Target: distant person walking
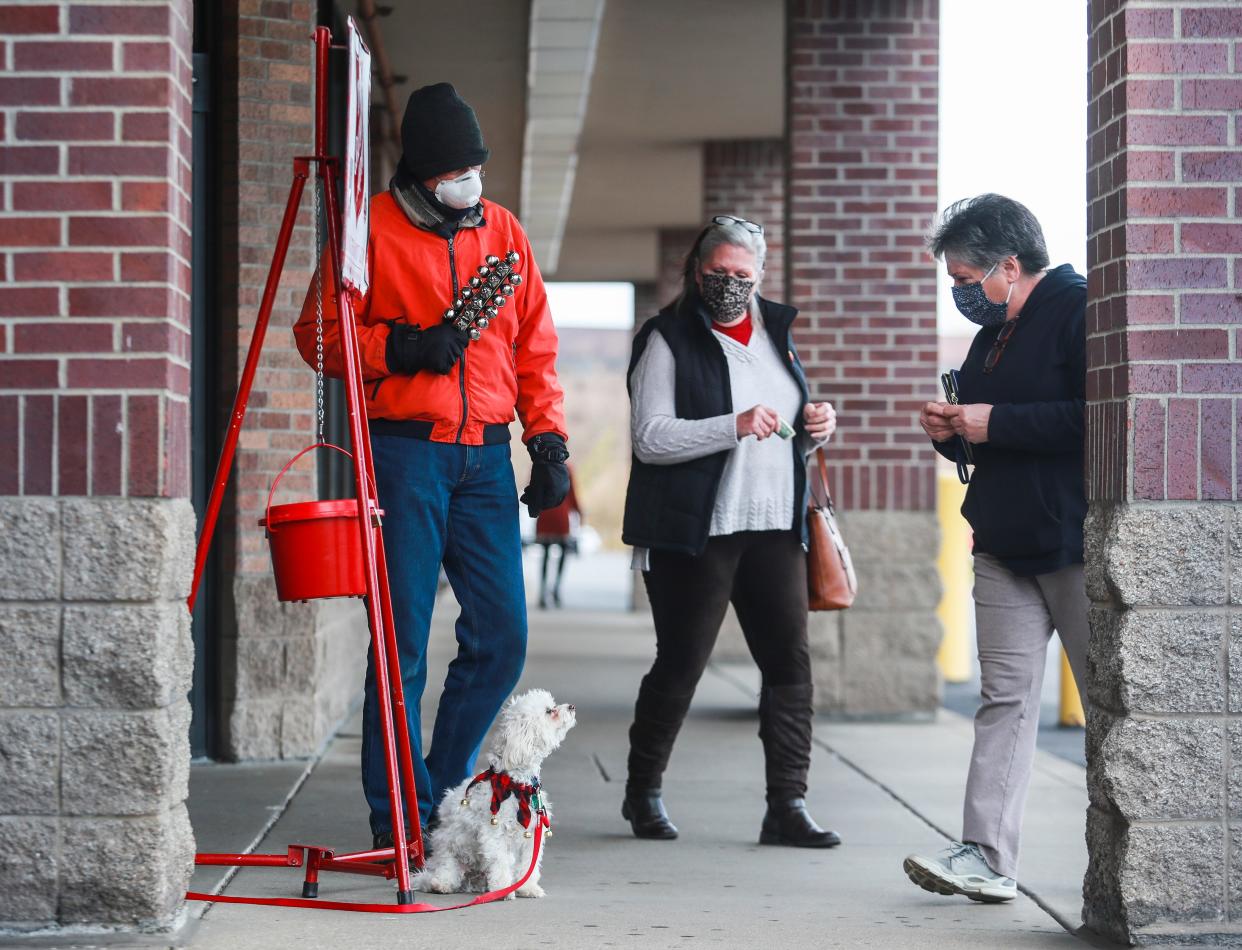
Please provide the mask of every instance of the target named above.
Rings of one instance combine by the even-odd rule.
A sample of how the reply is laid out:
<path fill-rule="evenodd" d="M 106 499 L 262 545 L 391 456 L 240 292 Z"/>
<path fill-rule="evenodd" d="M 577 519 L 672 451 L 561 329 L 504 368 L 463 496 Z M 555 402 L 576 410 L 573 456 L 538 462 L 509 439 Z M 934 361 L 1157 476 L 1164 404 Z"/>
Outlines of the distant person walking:
<path fill-rule="evenodd" d="M 581 524 L 582 512 L 577 498 L 572 466 L 568 468 L 570 478 L 568 494 L 560 504 L 539 514 L 536 523 L 536 543 L 543 547 L 539 601 L 539 608 L 548 609 L 550 596 L 551 604 L 561 608 L 561 587 L 567 555 L 578 553 L 578 530 Z M 548 584 L 549 564 L 553 547 L 558 549 L 558 560 L 553 582 L 550 591 Z"/>
<path fill-rule="evenodd" d="M 761 225 L 722 214 L 705 227 L 689 250 L 681 295 L 642 327 L 635 339 L 629 372 L 633 460 L 624 516 L 623 541 L 635 546 L 635 566 L 641 568 L 652 608 L 657 644 L 655 661 L 641 683 L 631 733 L 623 813 L 638 838 L 677 838 L 662 799 L 663 772 L 731 601 L 762 676 L 759 733 L 765 750 L 767 802 L 760 843 L 823 848 L 841 843 L 838 834 L 820 829 L 805 809 L 812 728 L 812 689 L 807 631 L 808 595 L 804 541 L 807 488 L 805 456 L 830 438 L 837 424 L 831 404 L 810 402 L 807 384 L 790 335 L 796 309 L 757 296 L 767 250 Z"/>
<path fill-rule="evenodd" d="M 979 327 L 959 375 L 959 405 L 935 401 L 924 406 L 919 421 L 939 453 L 962 464 L 968 442 L 975 463 L 962 511 L 974 531 L 976 628 L 983 686 L 965 798 L 963 838 L 935 856 L 910 855 L 904 863 L 908 877 L 925 889 L 994 903 L 1015 897 L 1020 835 L 1038 728 L 1040 699 L 1047 646 L 1054 628 L 1066 648 L 1077 684 L 1085 688 L 1088 612 L 1083 563 L 1083 525 L 1087 507 L 1084 486 L 1085 324 L 1086 280 L 1066 264 L 1051 270 L 1040 224 L 1026 207 L 1001 195 L 987 194 L 949 206 L 928 242 L 936 259 L 944 257 L 958 311 Z"/>

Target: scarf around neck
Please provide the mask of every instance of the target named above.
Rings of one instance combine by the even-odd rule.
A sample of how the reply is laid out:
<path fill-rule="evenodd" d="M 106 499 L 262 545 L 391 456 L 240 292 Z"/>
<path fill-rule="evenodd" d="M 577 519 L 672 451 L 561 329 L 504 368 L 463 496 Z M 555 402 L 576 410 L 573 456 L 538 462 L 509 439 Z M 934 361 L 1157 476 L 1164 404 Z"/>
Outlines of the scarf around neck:
<path fill-rule="evenodd" d="M 393 176 L 389 185 L 390 194 L 411 223 L 420 228 L 447 236 L 461 228 L 481 227 L 486 224 L 481 203 L 464 211 L 460 218 L 454 219 L 437 207 L 437 203 L 419 182 L 408 177 L 399 170 Z"/>

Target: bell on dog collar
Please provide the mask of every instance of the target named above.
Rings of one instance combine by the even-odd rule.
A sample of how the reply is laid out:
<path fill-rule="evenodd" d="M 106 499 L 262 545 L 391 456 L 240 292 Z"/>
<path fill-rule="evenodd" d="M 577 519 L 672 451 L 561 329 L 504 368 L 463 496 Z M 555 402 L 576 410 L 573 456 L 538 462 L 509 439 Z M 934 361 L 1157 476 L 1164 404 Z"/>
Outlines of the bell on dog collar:
<path fill-rule="evenodd" d="M 469 798 L 464 798 L 460 801 L 461 806 L 468 806 L 469 802 Z"/>
<path fill-rule="evenodd" d="M 545 837 L 549 838 L 553 837 L 553 833 L 550 828 L 545 831 Z"/>
<path fill-rule="evenodd" d="M 532 832 L 528 831 L 526 831 L 523 835 L 524 838 L 529 839 L 533 837 Z"/>
<path fill-rule="evenodd" d="M 491 819 L 491 824 L 494 825 L 498 825 L 499 821 L 498 817 L 493 816 Z"/>

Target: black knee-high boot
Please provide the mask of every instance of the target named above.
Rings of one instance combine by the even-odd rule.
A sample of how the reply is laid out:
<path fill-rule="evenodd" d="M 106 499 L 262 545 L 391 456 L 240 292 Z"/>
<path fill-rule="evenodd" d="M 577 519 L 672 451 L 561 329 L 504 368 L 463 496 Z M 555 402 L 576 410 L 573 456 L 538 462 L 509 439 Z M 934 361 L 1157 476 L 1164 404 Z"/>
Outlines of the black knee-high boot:
<path fill-rule="evenodd" d="M 634 833 L 638 838 L 675 839 L 678 833 L 668 816 L 662 801 L 662 777 L 670 757 L 673 745 L 690 705 L 693 694 L 665 694 L 654 688 L 644 679 L 636 701 L 634 721 L 630 729 L 630 746 L 625 799 L 622 808 L 623 817 L 630 821 Z"/>
<path fill-rule="evenodd" d="M 811 684 L 763 687 L 760 698 L 760 723 L 759 734 L 764 746 L 768 808 L 762 823 L 760 843 L 819 848 L 834 847 L 842 841 L 835 832 L 821 829 L 806 811 L 805 800 L 811 751 L 813 707 L 812 702 L 813 688 Z"/>

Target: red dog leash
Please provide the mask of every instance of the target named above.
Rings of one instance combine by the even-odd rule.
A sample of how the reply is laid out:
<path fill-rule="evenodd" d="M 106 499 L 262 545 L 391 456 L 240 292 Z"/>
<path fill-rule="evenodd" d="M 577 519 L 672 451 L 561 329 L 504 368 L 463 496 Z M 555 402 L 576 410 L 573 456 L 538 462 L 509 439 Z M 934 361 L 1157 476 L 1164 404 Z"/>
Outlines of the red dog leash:
<path fill-rule="evenodd" d="M 534 833 L 532 859 L 526 873 L 517 881 L 508 887 L 480 895 L 470 901 L 454 905 L 440 906 L 424 903 L 402 905 L 396 904 L 335 901 L 301 898 L 267 898 L 225 895 L 212 895 L 188 891 L 185 899 L 209 902 L 275 906 L 371 913 L 403 914 L 451 911 L 492 902 L 503 899 L 523 886 L 534 873 L 540 853 L 544 828 L 551 828 L 547 814 L 539 814 Z"/>

